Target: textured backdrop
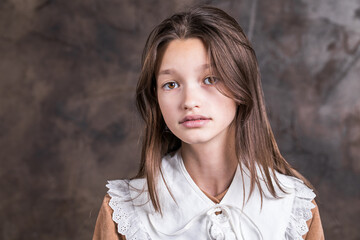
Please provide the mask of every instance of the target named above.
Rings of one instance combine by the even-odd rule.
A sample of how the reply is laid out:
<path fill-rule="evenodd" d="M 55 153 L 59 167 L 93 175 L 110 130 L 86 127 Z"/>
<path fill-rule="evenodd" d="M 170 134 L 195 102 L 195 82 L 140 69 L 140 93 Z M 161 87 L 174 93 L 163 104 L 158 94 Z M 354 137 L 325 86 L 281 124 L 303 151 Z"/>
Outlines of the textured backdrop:
<path fill-rule="evenodd" d="M 196 3 L 206 3 L 221 7 L 237 19 L 252 40 L 259 60 L 270 119 L 280 147 L 285 157 L 311 181 L 318 191 L 318 202 L 327 239 L 360 240 L 360 97 L 360 0 L 262 0 L 225 1 L 111 0 L 0 0 L 0 239 L 8 240 L 27 239 L 90 239 L 101 202 L 106 191 L 105 186 L 106 180 L 134 176 L 139 162 L 139 136 L 141 132 L 141 122 L 136 112 L 134 101 L 134 92 L 139 72 L 141 52 L 147 36 L 153 27 L 173 12 Z"/>

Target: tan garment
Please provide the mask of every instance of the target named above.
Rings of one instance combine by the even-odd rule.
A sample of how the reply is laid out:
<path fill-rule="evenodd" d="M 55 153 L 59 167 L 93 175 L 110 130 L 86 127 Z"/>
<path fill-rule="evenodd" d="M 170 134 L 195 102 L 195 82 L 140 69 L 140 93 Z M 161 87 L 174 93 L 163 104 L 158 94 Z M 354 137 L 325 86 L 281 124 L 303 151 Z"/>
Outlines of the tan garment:
<path fill-rule="evenodd" d="M 309 240 L 323 240 L 325 239 L 322 225 L 321 221 L 318 207 L 314 199 L 313 201 L 312 201 L 315 206 L 316 207 L 311 210 L 312 212 L 312 219 L 308 220 L 307 223 L 309 229 L 308 233 L 303 236 L 304 239 Z"/>
<path fill-rule="evenodd" d="M 202 190 L 201 191 L 211 200 L 215 203 L 218 204 L 220 203 L 223 197 L 224 197 L 228 190 L 228 187 L 226 190 L 219 194 L 215 196 L 213 196 L 209 194 Z"/>
<path fill-rule="evenodd" d="M 117 229 L 116 223 L 112 219 L 112 214 L 113 210 L 109 207 L 110 196 L 106 195 L 101 206 L 96 223 L 93 238 L 93 240 L 126 240 L 125 236 L 118 234 Z M 324 240 L 324 235 L 320 217 L 319 210 L 314 200 L 313 202 L 316 206 L 312 211 L 313 217 L 307 222 L 309 229 L 308 233 L 302 237 L 306 240 Z M 219 195 L 214 198 L 218 201 L 223 197 L 223 193 Z M 209 198 L 214 201 L 213 197 Z M 224 194 L 225 196 L 226 190 Z"/>
<path fill-rule="evenodd" d="M 109 200 L 110 202 L 111 197 L 107 194 L 104 199 L 98 215 L 93 236 L 93 240 L 126 240 L 125 236 L 121 235 L 117 232 L 117 228 L 116 224 L 112 219 L 112 215 L 113 211 L 109 205 Z"/>

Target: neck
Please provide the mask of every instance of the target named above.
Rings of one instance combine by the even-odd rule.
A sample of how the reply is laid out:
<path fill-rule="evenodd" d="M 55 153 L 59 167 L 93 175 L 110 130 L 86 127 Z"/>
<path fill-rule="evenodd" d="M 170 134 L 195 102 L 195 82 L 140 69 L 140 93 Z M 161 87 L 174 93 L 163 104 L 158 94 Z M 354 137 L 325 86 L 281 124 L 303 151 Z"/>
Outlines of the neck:
<path fill-rule="evenodd" d="M 203 144 L 191 144 L 182 143 L 181 152 L 185 167 L 194 181 L 199 187 L 201 189 L 210 195 L 215 196 L 225 191 L 230 185 L 235 174 L 238 163 L 235 150 L 235 142 L 233 137 L 230 137 L 233 141 L 212 142 Z"/>

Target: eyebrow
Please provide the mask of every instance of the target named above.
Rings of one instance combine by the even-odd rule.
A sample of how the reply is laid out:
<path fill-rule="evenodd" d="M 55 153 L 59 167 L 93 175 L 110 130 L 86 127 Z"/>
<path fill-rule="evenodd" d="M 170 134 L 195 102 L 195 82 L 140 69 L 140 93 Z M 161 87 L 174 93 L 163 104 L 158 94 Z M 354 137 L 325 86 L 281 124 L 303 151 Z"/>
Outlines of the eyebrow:
<path fill-rule="evenodd" d="M 177 71 L 171 68 L 170 69 L 166 69 L 159 71 L 158 75 L 170 75 L 174 73 L 175 72 Z M 197 70 L 200 71 L 202 71 L 210 68 L 211 65 L 209 64 L 203 64 L 199 66 Z"/>

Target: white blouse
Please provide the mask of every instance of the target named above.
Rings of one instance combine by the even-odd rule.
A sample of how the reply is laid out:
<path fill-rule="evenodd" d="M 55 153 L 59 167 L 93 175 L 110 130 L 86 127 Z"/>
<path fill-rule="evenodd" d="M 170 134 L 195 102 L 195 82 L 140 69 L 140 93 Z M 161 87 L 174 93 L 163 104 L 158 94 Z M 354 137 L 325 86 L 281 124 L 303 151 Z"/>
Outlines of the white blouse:
<path fill-rule="evenodd" d="M 218 240 L 246 239 L 256 240 L 267 239 L 272 240 L 291 239 L 302 240 L 302 236 L 308 232 L 306 221 L 312 218 L 311 209 L 315 207 L 312 201 L 316 195 L 301 180 L 278 173 L 276 175 L 286 192 L 285 194 L 277 188 L 277 192 L 280 198 L 274 198 L 267 189 L 264 181 L 261 182 L 264 193 L 262 208 L 260 194 L 257 187 L 247 202 L 250 186 L 250 175 L 248 170 L 243 167 L 243 175 L 238 167 L 233 180 L 229 188 L 219 204 L 215 203 L 207 197 L 195 183 L 186 170 L 179 151 L 172 156 L 168 155 L 163 158 L 161 167 L 167 185 L 174 199 L 170 194 L 162 178 L 159 179 L 158 192 L 163 216 L 154 211 L 147 190 L 146 180 L 142 179 L 109 181 L 107 185 L 111 199 L 109 205 L 113 210 L 113 221 L 117 223 L 119 233 L 125 236 L 127 240 L 138 239 L 165 239 L 169 240 L 176 239 L 193 239 L 202 240 L 209 239 Z"/>

